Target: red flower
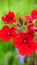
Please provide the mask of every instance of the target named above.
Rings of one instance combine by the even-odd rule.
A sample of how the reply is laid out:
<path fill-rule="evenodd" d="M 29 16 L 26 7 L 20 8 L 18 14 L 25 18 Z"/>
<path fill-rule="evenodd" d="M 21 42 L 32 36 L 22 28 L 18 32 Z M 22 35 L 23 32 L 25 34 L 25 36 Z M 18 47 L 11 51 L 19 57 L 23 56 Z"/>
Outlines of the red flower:
<path fill-rule="evenodd" d="M 13 38 L 13 44 L 15 48 L 18 48 L 18 50 L 21 55 L 25 55 L 30 56 L 32 53 L 33 52 L 36 50 L 37 46 L 35 45 L 37 45 L 33 39 L 32 37 L 31 39 L 32 35 L 28 33 L 20 33 L 18 36 L 18 37 Z"/>
<path fill-rule="evenodd" d="M 3 23 L 7 23 L 7 24 L 16 22 L 15 16 L 14 12 L 9 12 L 9 13 L 2 17 L 2 20 L 5 22 Z"/>
<path fill-rule="evenodd" d="M 30 32 L 34 32 L 34 24 L 29 24 L 31 25 L 27 25 L 29 26 L 27 27 Z"/>
<path fill-rule="evenodd" d="M 28 23 L 32 23 L 33 19 L 33 17 L 31 16 L 25 16 L 26 20 L 27 21 L 23 24 L 27 25 Z"/>
<path fill-rule="evenodd" d="M 29 24 L 31 25 L 27 25 L 29 26 L 27 27 L 30 32 L 37 32 L 37 28 L 35 28 L 34 24 Z"/>
<path fill-rule="evenodd" d="M 33 17 L 31 16 L 25 16 L 27 22 L 32 22 L 33 21 Z"/>
<path fill-rule="evenodd" d="M 0 29 L 0 38 L 3 42 L 7 42 L 12 38 L 16 36 L 16 31 L 15 27 L 12 27 L 11 30 L 8 26 L 4 26 L 2 29 L 1 31 Z"/>
<path fill-rule="evenodd" d="M 37 10 L 32 10 L 31 15 L 34 19 L 37 19 Z"/>

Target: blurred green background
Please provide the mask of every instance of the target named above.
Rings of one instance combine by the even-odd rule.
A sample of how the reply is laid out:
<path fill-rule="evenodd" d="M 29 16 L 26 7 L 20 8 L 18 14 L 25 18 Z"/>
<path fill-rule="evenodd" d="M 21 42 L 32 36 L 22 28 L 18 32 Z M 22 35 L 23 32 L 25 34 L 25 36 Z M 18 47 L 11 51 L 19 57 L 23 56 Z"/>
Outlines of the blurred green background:
<path fill-rule="evenodd" d="M 0 30 L 4 25 L 4 24 L 1 19 L 1 17 L 7 13 L 7 12 L 11 11 L 15 12 L 16 16 L 17 19 L 19 16 L 23 16 L 24 18 L 25 15 L 29 15 L 30 13 L 33 9 L 37 9 L 37 0 L 0 0 Z M 0 65 L 19 65 L 17 62 L 17 58 L 15 57 L 17 57 L 14 47 L 12 45 L 12 40 L 9 40 L 11 41 L 7 43 L 3 43 L 0 39 Z M 34 55 L 32 56 L 27 58 L 27 62 L 23 65 L 33 65 L 35 64 L 30 64 L 32 61 L 34 57 Z M 36 63 L 36 65 L 37 65 L 37 64 Z"/>

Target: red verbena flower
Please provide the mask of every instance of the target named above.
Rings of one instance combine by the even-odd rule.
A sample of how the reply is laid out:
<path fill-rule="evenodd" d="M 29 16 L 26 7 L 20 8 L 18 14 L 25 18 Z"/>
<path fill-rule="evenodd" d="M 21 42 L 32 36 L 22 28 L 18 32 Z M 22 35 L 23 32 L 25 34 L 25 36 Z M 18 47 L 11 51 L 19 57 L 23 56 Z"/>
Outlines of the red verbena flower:
<path fill-rule="evenodd" d="M 8 26 L 4 26 L 2 29 L 1 31 L 0 29 L 0 38 L 3 42 L 7 42 L 12 38 L 16 36 L 16 28 L 15 27 L 9 28 Z"/>
<path fill-rule="evenodd" d="M 19 53 L 22 55 L 30 56 L 36 49 L 37 48 L 37 44 L 36 43 L 33 39 L 31 34 L 22 32 L 23 33 L 19 33 L 18 37 L 13 38 L 13 44 L 15 48 L 18 48 Z"/>
<path fill-rule="evenodd" d="M 29 24 L 28 27 L 27 27 L 30 32 L 34 32 L 34 24 Z"/>
<path fill-rule="evenodd" d="M 33 21 L 33 17 L 31 16 L 25 16 L 27 22 L 32 22 Z"/>
<path fill-rule="evenodd" d="M 25 16 L 26 21 L 25 22 L 24 24 L 27 25 L 28 23 L 32 23 L 33 19 L 33 17 L 31 16 Z"/>
<path fill-rule="evenodd" d="M 31 15 L 33 18 L 33 19 L 37 19 L 37 10 L 32 10 Z"/>
<path fill-rule="evenodd" d="M 33 32 L 37 32 L 37 28 L 35 28 L 34 24 L 29 24 L 31 25 L 28 25 L 27 29 L 28 27 L 28 31 Z"/>
<path fill-rule="evenodd" d="M 9 24 L 9 23 L 13 23 L 16 22 L 15 16 L 14 12 L 9 12 L 4 16 L 2 18 L 3 22 Z"/>

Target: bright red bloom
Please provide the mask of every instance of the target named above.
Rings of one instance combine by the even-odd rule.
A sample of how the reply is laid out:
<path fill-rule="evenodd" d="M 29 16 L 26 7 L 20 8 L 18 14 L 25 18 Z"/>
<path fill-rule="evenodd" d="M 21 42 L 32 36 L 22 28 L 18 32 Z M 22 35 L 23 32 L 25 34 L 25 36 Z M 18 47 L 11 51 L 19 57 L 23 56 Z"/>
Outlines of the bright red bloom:
<path fill-rule="evenodd" d="M 34 19 L 37 19 L 37 10 L 32 10 L 31 15 Z"/>
<path fill-rule="evenodd" d="M 34 24 L 29 24 L 31 25 L 27 25 L 29 26 L 27 27 L 30 32 L 37 32 L 37 28 L 35 28 Z"/>
<path fill-rule="evenodd" d="M 26 22 L 23 24 L 27 25 L 28 23 L 32 23 L 33 19 L 33 17 L 31 16 L 25 16 Z"/>
<path fill-rule="evenodd" d="M 8 26 L 4 26 L 2 29 L 1 31 L 0 29 L 0 38 L 3 42 L 7 42 L 12 38 L 16 36 L 16 31 L 15 27 L 9 28 Z"/>
<path fill-rule="evenodd" d="M 33 21 L 33 17 L 31 16 L 25 16 L 27 22 L 32 22 Z"/>
<path fill-rule="evenodd" d="M 14 12 L 8 12 L 8 14 L 6 14 L 6 15 L 2 17 L 2 20 L 5 22 L 3 23 L 7 23 L 7 24 L 16 22 L 15 16 Z"/>
<path fill-rule="evenodd" d="M 13 44 L 15 48 L 18 48 L 19 53 L 22 55 L 30 56 L 36 49 L 37 47 L 37 45 L 33 39 L 31 34 L 27 33 L 20 33 L 18 36 L 18 37 L 13 38 Z"/>
<path fill-rule="evenodd" d="M 27 27 L 30 32 L 34 32 L 34 24 L 29 24 L 31 25 L 27 25 L 29 26 Z"/>

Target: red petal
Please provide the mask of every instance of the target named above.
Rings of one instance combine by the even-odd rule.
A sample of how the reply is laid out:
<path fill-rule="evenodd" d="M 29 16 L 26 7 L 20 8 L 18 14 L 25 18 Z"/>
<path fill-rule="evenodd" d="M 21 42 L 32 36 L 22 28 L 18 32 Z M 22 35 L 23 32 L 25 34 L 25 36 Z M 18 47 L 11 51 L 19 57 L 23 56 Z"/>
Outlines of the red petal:
<path fill-rule="evenodd" d="M 18 38 L 13 38 L 13 44 L 15 48 L 19 48 L 22 44 L 22 42 L 21 38 L 16 37 Z"/>
<path fill-rule="evenodd" d="M 6 17 L 4 15 L 2 18 L 3 21 L 6 21 Z"/>
<path fill-rule="evenodd" d="M 16 21 L 16 19 L 12 19 L 12 22 L 11 23 L 17 22 Z"/>
<path fill-rule="evenodd" d="M 10 30 L 11 29 L 7 26 L 5 26 L 1 29 L 5 32 L 6 30 L 6 32 Z"/>
<path fill-rule="evenodd" d="M 19 47 L 19 53 L 22 55 L 30 56 L 32 53 L 32 51 L 26 46 L 28 45 L 23 45 Z"/>
<path fill-rule="evenodd" d="M 4 36 L 1 38 L 3 42 L 9 42 L 11 37 L 9 36 Z"/>
<path fill-rule="evenodd" d="M 8 41 L 9 41 L 10 37 L 10 36 L 7 35 L 8 31 L 10 30 L 8 26 L 4 26 L 0 32 L 0 36 L 1 40 L 5 42 Z"/>
<path fill-rule="evenodd" d="M 16 27 L 12 27 L 10 32 L 12 37 L 12 38 L 16 36 L 17 35 L 16 31 Z"/>
<path fill-rule="evenodd" d="M 29 21 L 33 21 L 33 20 L 32 16 L 25 16 L 26 20 Z"/>
<path fill-rule="evenodd" d="M 14 12 L 10 12 L 7 14 L 13 18 L 15 17 L 15 16 Z"/>
<path fill-rule="evenodd" d="M 29 24 L 31 25 L 27 25 L 29 26 L 27 27 L 30 32 L 35 32 L 34 28 L 34 24 Z"/>
<path fill-rule="evenodd" d="M 29 40 L 29 43 L 28 43 L 32 50 L 32 52 L 35 52 L 37 48 L 37 43 L 33 40 Z"/>
<path fill-rule="evenodd" d="M 37 10 L 33 10 L 31 13 L 31 16 L 35 19 L 37 19 Z"/>
<path fill-rule="evenodd" d="M 1 30 L 0 33 L 0 39 L 4 42 L 8 42 L 9 41 L 11 37 L 6 34 L 7 33 Z"/>
<path fill-rule="evenodd" d="M 34 39 L 34 34 L 30 32 L 26 33 L 29 34 L 27 36 L 29 40 L 32 39 Z"/>
<path fill-rule="evenodd" d="M 27 38 L 27 32 L 20 32 L 19 34 L 22 39 Z"/>

